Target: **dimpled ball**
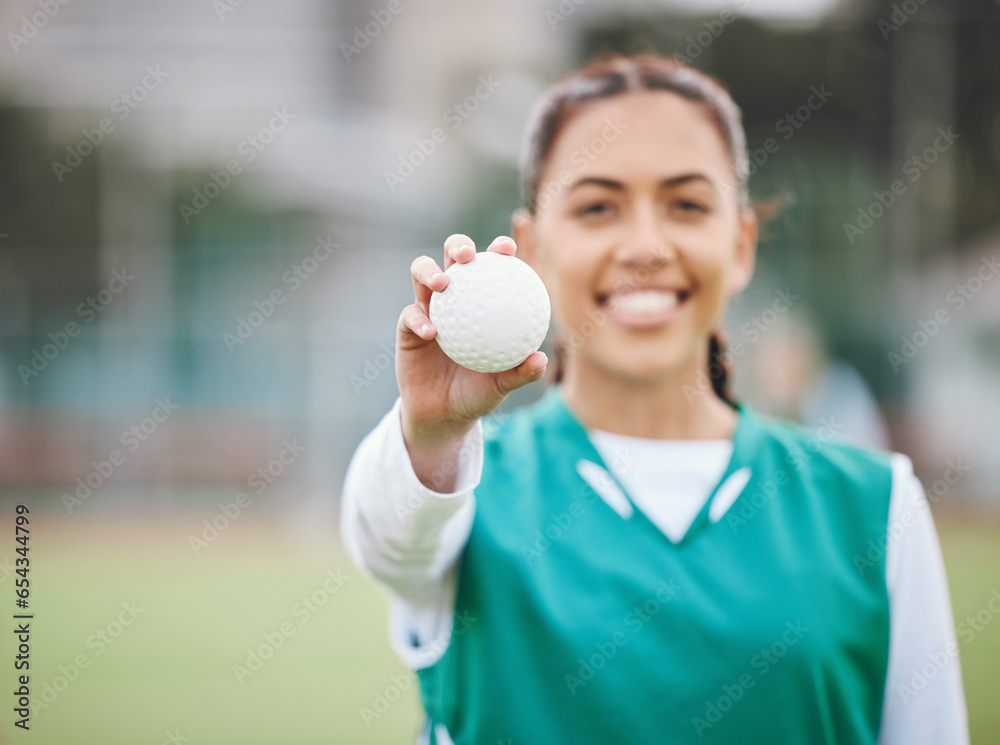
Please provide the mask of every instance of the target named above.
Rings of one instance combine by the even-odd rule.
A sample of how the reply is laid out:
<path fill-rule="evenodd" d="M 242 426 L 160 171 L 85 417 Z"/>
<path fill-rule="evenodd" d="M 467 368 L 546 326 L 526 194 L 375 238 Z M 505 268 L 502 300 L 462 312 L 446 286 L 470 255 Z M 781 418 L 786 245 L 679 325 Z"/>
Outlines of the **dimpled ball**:
<path fill-rule="evenodd" d="M 474 371 L 489 373 L 504 371 L 516 367 L 540 346 L 546 334 L 550 319 L 550 302 L 544 285 L 536 273 L 520 259 L 495 252 L 478 252 L 473 260 L 465 264 L 455 263 L 446 272 L 450 279 L 446 290 L 432 294 L 429 306 L 430 320 L 437 330 L 437 342 L 446 355 L 458 364 Z"/>

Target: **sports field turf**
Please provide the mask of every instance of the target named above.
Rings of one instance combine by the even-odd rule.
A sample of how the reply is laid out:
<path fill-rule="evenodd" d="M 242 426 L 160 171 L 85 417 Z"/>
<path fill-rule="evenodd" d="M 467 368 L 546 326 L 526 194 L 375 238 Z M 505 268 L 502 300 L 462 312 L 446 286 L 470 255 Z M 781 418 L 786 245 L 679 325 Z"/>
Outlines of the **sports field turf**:
<path fill-rule="evenodd" d="M 97 511 L 85 514 L 33 513 L 31 545 L 31 695 L 51 702 L 32 714 L 30 734 L 12 727 L 11 694 L 4 703 L 0 741 L 55 745 L 134 745 L 185 742 L 193 745 L 410 744 L 420 719 L 415 681 L 395 658 L 386 641 L 385 598 L 357 573 L 338 547 L 335 526 L 310 518 L 244 515 L 196 557 L 187 539 L 208 513 L 121 516 Z M 1000 531 L 996 523 L 938 518 L 950 578 L 955 615 L 958 621 L 983 610 L 1000 583 Z M 960 646 L 974 745 L 992 745 L 1000 729 L 1000 613 Z M 0 645 L 7 686 L 14 683 L 12 634 L 6 633 Z M 392 699 L 399 688 L 408 689 L 366 724 L 362 707 L 375 709 L 376 693 Z M 0 588 L 4 608 L 14 608 L 13 575 L 6 575 Z M 0 551 L 13 564 L 13 538 Z M 248 647 L 270 659 L 248 660 Z"/>

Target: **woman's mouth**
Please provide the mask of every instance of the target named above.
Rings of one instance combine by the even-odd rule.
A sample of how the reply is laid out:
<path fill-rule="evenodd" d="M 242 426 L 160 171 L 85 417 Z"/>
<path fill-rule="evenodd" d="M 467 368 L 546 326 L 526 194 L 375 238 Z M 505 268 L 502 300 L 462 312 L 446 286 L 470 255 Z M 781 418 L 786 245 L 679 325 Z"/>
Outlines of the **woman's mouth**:
<path fill-rule="evenodd" d="M 623 291 L 619 291 L 597 298 L 599 304 L 611 320 L 626 327 L 645 328 L 656 326 L 672 321 L 677 315 L 690 294 L 689 290 L 681 290 L 661 288 L 648 288 Z"/>

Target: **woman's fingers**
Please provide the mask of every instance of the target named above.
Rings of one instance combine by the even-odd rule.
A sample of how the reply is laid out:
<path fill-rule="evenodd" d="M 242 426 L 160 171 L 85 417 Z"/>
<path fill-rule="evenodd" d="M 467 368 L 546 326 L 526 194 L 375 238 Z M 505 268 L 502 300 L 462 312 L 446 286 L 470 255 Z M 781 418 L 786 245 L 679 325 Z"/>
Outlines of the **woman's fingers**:
<path fill-rule="evenodd" d="M 449 279 L 442 271 L 436 262 L 430 256 L 420 256 L 411 263 L 411 276 L 413 283 L 415 302 L 426 311 L 433 291 L 441 292 L 447 286 Z"/>
<path fill-rule="evenodd" d="M 487 250 L 510 256 L 514 256 L 516 252 L 516 245 L 513 239 L 507 236 L 499 236 L 493 240 Z"/>
<path fill-rule="evenodd" d="M 448 286 L 449 278 L 435 261 L 427 256 L 420 256 L 411 263 L 411 276 L 413 281 L 415 300 L 417 304 L 427 309 L 432 292 L 441 292 Z M 471 238 L 463 234 L 453 234 L 447 238 L 444 244 L 444 264 L 445 270 L 455 263 L 466 263 L 474 258 L 476 252 L 474 243 Z"/>
<path fill-rule="evenodd" d="M 466 263 L 472 260 L 475 256 L 476 251 L 474 242 L 465 234 L 453 234 L 447 238 L 444 244 L 444 265 L 446 270 L 456 263 Z M 487 250 L 511 256 L 515 255 L 516 245 L 513 239 L 507 236 L 499 236 L 491 242 Z M 435 287 L 434 291 L 441 291 Z"/>
<path fill-rule="evenodd" d="M 466 263 L 474 258 L 475 254 L 475 245 L 471 238 L 463 234 L 453 234 L 447 238 L 444 244 L 445 269 L 447 270 L 453 263 Z"/>
<path fill-rule="evenodd" d="M 405 307 L 400 316 L 397 329 L 402 340 L 407 339 L 412 343 L 404 346 L 415 346 L 425 341 L 432 340 L 436 335 L 436 331 L 431 323 L 425 310 L 415 303 Z"/>

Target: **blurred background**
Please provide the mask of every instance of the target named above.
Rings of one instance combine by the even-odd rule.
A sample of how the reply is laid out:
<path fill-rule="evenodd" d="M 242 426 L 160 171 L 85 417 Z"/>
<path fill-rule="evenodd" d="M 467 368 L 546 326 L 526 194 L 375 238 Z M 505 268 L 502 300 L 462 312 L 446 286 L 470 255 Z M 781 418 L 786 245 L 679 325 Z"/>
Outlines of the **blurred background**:
<path fill-rule="evenodd" d="M 519 199 L 517 160 L 524 123 L 535 99 L 555 78 L 607 51 L 671 53 L 725 81 L 745 114 L 754 198 L 781 206 L 763 231 L 755 283 L 731 306 L 726 325 L 738 394 L 758 408 L 852 440 L 910 454 L 931 500 L 948 566 L 956 623 L 965 624 L 960 647 L 974 743 L 1000 743 L 1000 624 L 989 604 L 1000 591 L 1000 3 L 995 0 L 719 0 L 511 0 L 507 2 L 256 0 L 6 0 L 0 7 L 0 494 L 7 523 L 0 549 L 1 603 L 15 609 L 14 505 L 30 509 L 32 735 L 36 743 L 411 743 L 421 720 L 414 680 L 388 650 L 384 595 L 357 572 L 340 550 L 336 520 L 341 482 L 353 449 L 394 402 L 393 344 L 396 318 L 411 296 L 408 264 L 423 252 L 437 256 L 446 235 L 464 231 L 483 248 L 508 226 Z M 5 702 L 0 740 L 21 738 Z M 515 407 L 541 392 L 537 385 L 507 402 Z M 17 653 L 10 638 L 2 639 L 5 661 Z"/>

